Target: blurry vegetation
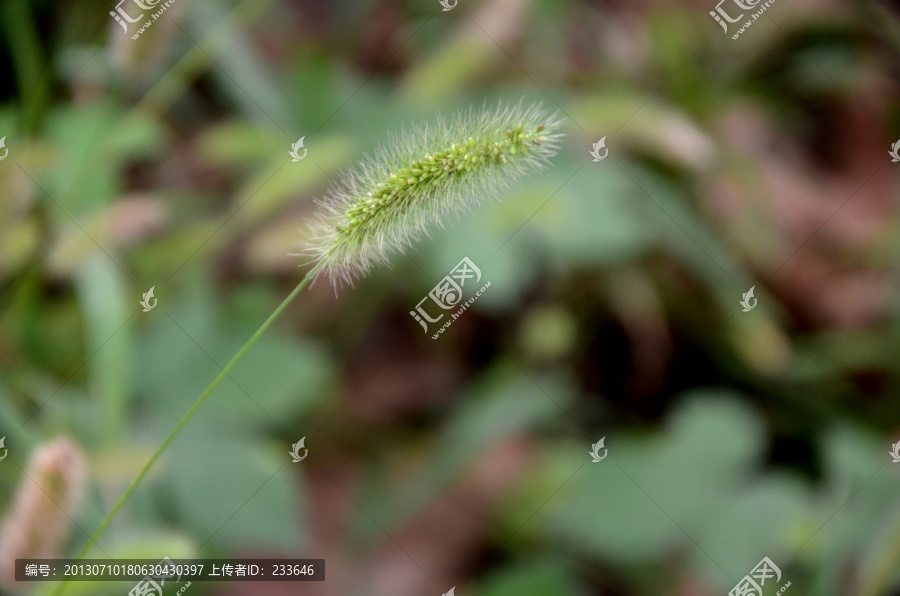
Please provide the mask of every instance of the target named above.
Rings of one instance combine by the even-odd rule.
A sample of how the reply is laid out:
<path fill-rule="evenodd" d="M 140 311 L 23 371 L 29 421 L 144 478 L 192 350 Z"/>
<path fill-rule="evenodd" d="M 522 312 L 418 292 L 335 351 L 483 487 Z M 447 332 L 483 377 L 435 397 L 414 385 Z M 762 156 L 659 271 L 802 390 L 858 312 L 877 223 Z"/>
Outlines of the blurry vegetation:
<path fill-rule="evenodd" d="M 302 594 L 441 595 L 456 584 L 458 596 L 722 595 L 766 555 L 782 568 L 792 596 L 877 596 L 900 591 L 900 469 L 886 452 L 900 436 L 900 320 L 897 167 L 886 153 L 900 134 L 900 9 L 892 2 L 777 2 L 736 41 L 708 17 L 714 1 L 463 0 L 448 13 L 435 1 L 178 0 L 136 41 L 109 17 L 113 1 L 4 0 L 0 14 L 0 129 L 10 153 L 0 166 L 0 427 L 10 456 L 0 464 L 0 512 L 10 512 L 31 452 L 65 434 L 83 449 L 90 480 L 64 555 L 76 552 L 164 435 L 303 273 L 302 259 L 287 256 L 331 178 L 405 123 L 500 99 L 542 101 L 567 118 L 565 146 L 550 168 L 355 285 L 337 291 L 320 279 L 265 335 L 186 427 L 91 555 L 120 557 L 283 556 L 327 559 L 328 585 L 304 584 Z M 477 264 L 492 287 L 436 342 L 407 313 L 465 255 Z M 191 594 L 285 594 L 280 584 L 193 584 Z M 122 594 L 127 585 L 78 583 L 67 594 Z M 303 435 L 311 456 L 291 465 L 286 451 Z M 593 164 L 587 150 L 605 134 L 610 157 Z M 590 464 L 589 445 L 605 435 L 610 456 Z M 154 285 L 159 306 L 144 314 L 137 300 Z M 291 164 L 287 149 L 302 135 L 309 153 Z M 759 306 L 745 314 L 737 301 L 753 285 Z"/>

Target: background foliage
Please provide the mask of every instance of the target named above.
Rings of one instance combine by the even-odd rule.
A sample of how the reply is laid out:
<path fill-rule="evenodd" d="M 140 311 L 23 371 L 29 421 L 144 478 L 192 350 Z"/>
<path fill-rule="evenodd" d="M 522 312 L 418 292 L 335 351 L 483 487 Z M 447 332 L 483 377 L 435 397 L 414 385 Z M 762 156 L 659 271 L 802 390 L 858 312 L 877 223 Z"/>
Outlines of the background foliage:
<path fill-rule="evenodd" d="M 900 425 L 897 170 L 886 153 L 900 132 L 897 6 L 884 1 L 777 2 L 736 41 L 709 17 L 712 1 L 463 0 L 448 13 L 435 1 L 178 0 L 136 41 L 125 35 L 108 14 L 113 3 L 3 0 L 0 129 L 10 153 L 0 164 L 0 431 L 11 454 L 0 466 L 0 512 L 9 508 L 31 451 L 62 433 L 79 443 L 89 463 L 88 486 L 63 555 L 75 553 L 149 455 L 201 391 L 302 275 L 301 260 L 289 256 L 328 181 L 404 124 L 499 99 L 541 101 L 567 118 L 565 146 L 551 169 L 452 225 L 349 289 L 318 282 L 298 300 L 213 394 L 100 541 L 103 556 L 325 557 L 328 582 L 300 586 L 301 594 L 437 595 L 456 585 L 459 596 L 724 594 L 765 555 L 780 565 L 793 595 L 887 595 L 900 590 L 900 470 L 887 453 Z M 492 286 L 438 341 L 423 333 L 407 312 L 465 255 L 476 263 Z M 262 584 L 193 584 L 191 594 L 288 594 L 295 586 Z M 121 594 L 128 586 L 79 583 L 69 594 Z M 287 447 L 307 435 L 308 460 L 290 465 Z M 593 164 L 587 149 L 605 135 L 611 157 Z M 605 436 L 609 457 L 592 465 L 588 446 Z M 309 156 L 292 164 L 286 151 L 303 135 Z M 137 300 L 154 285 L 159 307 L 144 314 Z M 759 306 L 745 314 L 737 301 L 753 285 Z"/>

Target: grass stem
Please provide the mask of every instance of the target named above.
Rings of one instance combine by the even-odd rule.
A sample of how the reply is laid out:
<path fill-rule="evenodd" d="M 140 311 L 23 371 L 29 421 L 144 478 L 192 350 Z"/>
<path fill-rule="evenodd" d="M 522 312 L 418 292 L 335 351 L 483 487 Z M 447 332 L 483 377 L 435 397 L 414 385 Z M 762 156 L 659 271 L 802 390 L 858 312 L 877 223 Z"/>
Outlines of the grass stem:
<path fill-rule="evenodd" d="M 293 290 L 269 316 L 202 393 L 171 431 L 142 468 L 101 522 L 77 556 L 78 559 L 83 559 L 112 521 L 168 446 L 197 411 L 222 380 L 229 374 L 232 369 L 294 299 L 315 277 L 322 264 L 320 263 L 308 272 Z M 68 582 L 62 581 L 53 593 L 54 596 L 63 596 Z"/>

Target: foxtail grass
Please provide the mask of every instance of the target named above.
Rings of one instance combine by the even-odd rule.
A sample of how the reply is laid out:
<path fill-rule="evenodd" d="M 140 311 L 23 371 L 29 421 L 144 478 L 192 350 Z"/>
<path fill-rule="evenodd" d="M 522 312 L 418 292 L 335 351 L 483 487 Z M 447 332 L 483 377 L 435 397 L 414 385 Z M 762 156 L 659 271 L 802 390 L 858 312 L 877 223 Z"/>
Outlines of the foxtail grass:
<path fill-rule="evenodd" d="M 500 191 L 522 175 L 542 169 L 559 149 L 561 134 L 556 132 L 559 122 L 537 107 L 501 106 L 491 111 L 464 111 L 451 118 L 395 135 L 332 186 L 322 200 L 308 239 L 300 245 L 313 260 L 324 264 L 323 272 L 334 281 L 348 281 L 367 274 L 373 266 L 387 262 L 392 252 L 403 251 L 438 226 L 443 228 L 449 216 L 462 213 L 497 197 Z"/>
<path fill-rule="evenodd" d="M 437 226 L 444 227 L 449 216 L 457 216 L 497 197 L 502 190 L 523 175 L 542 170 L 560 147 L 562 135 L 558 131 L 561 121 L 545 113 L 539 105 L 525 108 L 518 106 L 500 106 L 492 110 L 467 110 L 428 126 L 419 126 L 394 136 L 329 188 L 310 227 L 309 236 L 300 245 L 313 266 L 303 278 L 207 387 L 163 441 L 104 518 L 77 557 L 82 559 L 110 524 L 169 444 L 243 356 L 303 289 L 322 273 L 335 284 L 352 281 L 368 273 L 376 265 L 387 262 L 393 253 L 402 252 Z M 64 594 L 66 583 L 60 583 L 55 596 Z"/>

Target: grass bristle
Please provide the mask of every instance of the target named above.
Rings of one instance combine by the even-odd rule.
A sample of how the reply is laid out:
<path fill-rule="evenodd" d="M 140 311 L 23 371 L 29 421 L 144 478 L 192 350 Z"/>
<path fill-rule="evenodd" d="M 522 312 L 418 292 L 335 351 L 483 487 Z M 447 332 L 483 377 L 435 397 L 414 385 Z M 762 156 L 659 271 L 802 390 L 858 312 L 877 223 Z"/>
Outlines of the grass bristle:
<path fill-rule="evenodd" d="M 393 252 L 402 252 L 437 226 L 444 226 L 448 215 L 461 213 L 492 199 L 519 176 L 537 171 L 546 166 L 561 144 L 560 121 L 544 112 L 539 104 L 525 109 L 520 106 L 499 106 L 496 110 L 464 111 L 449 119 L 440 119 L 432 126 L 421 126 L 394 136 L 372 156 L 366 155 L 355 169 L 344 174 L 318 203 L 320 207 L 304 250 L 335 283 L 351 281 L 368 273 L 373 266 L 386 262 Z"/>

